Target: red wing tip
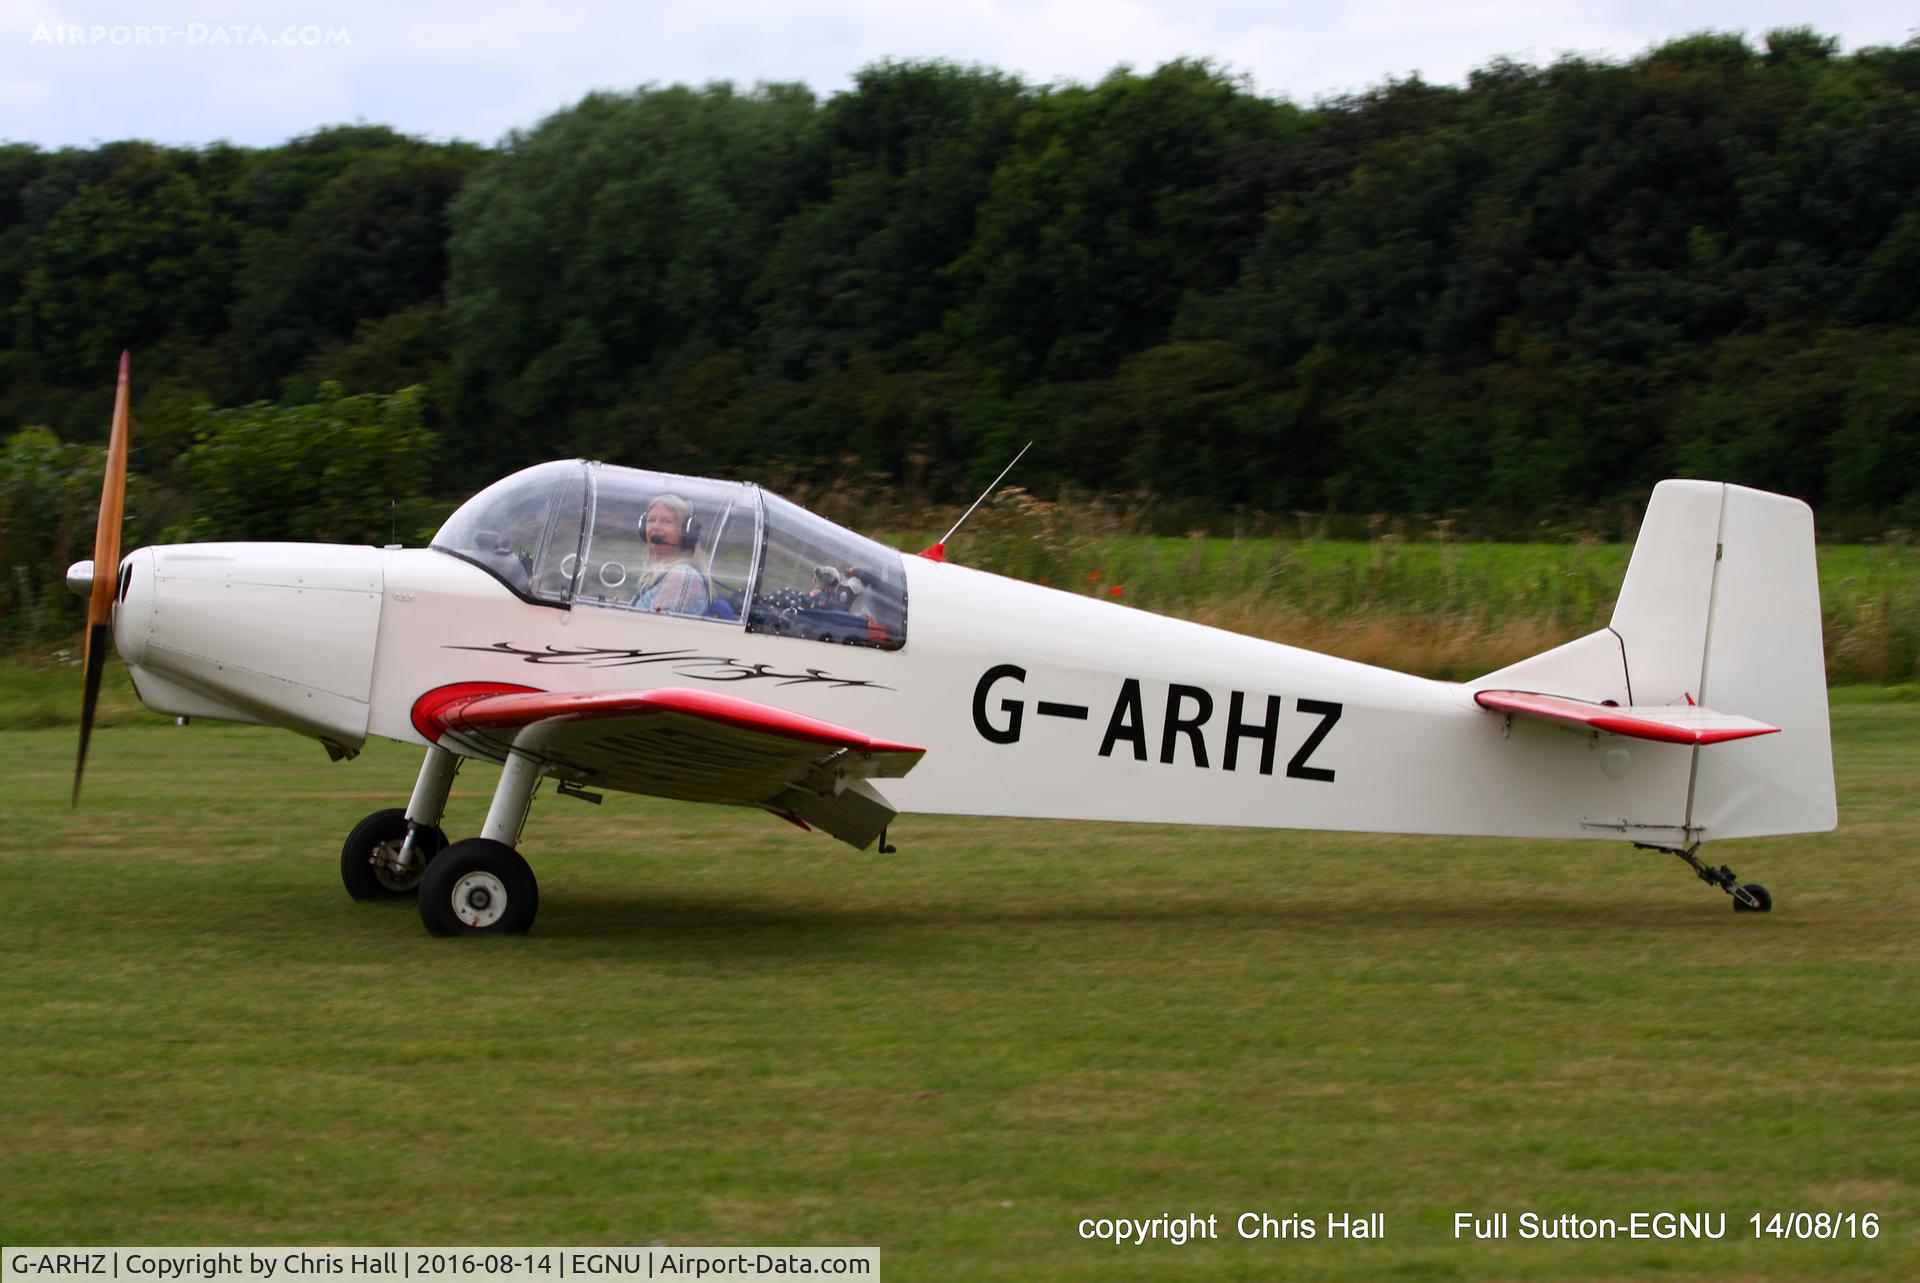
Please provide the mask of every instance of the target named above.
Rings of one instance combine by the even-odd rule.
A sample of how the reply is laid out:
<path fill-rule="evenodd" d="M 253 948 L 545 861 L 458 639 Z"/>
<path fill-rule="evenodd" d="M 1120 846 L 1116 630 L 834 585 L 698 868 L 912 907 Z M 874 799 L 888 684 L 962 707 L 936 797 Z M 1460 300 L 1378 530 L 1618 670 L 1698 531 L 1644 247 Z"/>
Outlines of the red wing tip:
<path fill-rule="evenodd" d="M 1766 726 L 1754 729 L 1723 731 L 1706 731 L 1700 733 L 1698 743 L 1709 744 L 1779 733 L 1783 728 L 1771 726 Z"/>

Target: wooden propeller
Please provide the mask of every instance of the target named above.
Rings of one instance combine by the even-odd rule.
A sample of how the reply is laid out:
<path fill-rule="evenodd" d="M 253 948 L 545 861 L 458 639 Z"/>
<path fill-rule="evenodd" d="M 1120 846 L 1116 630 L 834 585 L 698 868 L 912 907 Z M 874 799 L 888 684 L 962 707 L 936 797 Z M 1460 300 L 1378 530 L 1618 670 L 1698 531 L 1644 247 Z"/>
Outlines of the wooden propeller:
<path fill-rule="evenodd" d="M 79 742 L 72 791 L 72 804 L 78 804 L 92 729 L 107 655 L 113 648 L 112 621 L 120 558 L 120 549 L 125 502 L 129 426 L 130 368 L 129 354 L 122 351 L 95 539 L 85 641 L 84 692 Z"/>

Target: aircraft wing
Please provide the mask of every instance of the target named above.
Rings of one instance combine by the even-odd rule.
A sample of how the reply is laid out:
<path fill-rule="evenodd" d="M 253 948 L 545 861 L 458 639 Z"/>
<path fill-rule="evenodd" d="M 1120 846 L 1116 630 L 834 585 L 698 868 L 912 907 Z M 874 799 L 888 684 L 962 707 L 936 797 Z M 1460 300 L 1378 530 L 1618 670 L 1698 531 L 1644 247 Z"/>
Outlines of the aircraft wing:
<path fill-rule="evenodd" d="M 1780 728 L 1751 718 L 1721 713 L 1698 705 L 1670 706 L 1615 706 L 1567 697 L 1523 691 L 1488 690 L 1475 693 L 1476 703 L 1489 710 L 1554 722 L 1572 727 L 1661 742 L 1702 745 L 1779 732 Z"/>
<path fill-rule="evenodd" d="M 864 781 L 905 776 L 926 751 L 727 694 L 679 688 L 561 693 L 465 682 L 427 692 L 413 707 L 413 724 L 427 739 L 464 754 L 503 762 L 510 751 L 540 758 L 551 774 L 577 784 L 693 801 L 762 807 L 806 827 L 811 824 L 861 849 L 877 838 L 896 812 Z"/>

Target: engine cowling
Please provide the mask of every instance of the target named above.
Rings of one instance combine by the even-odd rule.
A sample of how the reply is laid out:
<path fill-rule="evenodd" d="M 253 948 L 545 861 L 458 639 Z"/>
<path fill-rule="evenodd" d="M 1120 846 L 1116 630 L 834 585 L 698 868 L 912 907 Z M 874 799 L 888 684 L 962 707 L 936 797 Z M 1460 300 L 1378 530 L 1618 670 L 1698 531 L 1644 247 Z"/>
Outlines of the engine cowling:
<path fill-rule="evenodd" d="M 283 543 L 169 544 L 138 549 L 122 561 L 115 590 L 114 639 L 144 703 L 162 713 L 278 726 L 317 738 L 341 752 L 354 753 L 364 744 L 384 581 L 383 554 L 373 547 Z"/>

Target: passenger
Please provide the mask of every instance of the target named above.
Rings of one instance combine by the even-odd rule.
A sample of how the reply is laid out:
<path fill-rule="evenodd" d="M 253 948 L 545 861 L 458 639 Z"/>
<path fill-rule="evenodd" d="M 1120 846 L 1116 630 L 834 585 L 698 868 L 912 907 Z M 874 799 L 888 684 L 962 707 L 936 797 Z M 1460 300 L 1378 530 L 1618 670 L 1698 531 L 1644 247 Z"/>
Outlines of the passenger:
<path fill-rule="evenodd" d="M 821 610 L 836 610 L 842 607 L 842 574 L 837 568 L 830 566 L 819 566 L 814 571 L 814 584 L 805 595 L 805 608 Z"/>
<path fill-rule="evenodd" d="M 636 609 L 684 615 L 702 615 L 708 610 L 712 594 L 708 579 L 695 562 L 698 543 L 697 521 L 691 503 L 675 494 L 662 494 L 652 501 L 638 524 L 648 555 L 648 567 L 638 576 L 638 590 L 631 604 Z"/>
<path fill-rule="evenodd" d="M 860 572 L 856 566 L 844 572 L 833 566 L 818 566 L 814 572 L 814 585 L 805 596 L 805 608 L 856 613 L 861 613 L 860 599 L 865 590 L 865 583 L 859 578 Z"/>

